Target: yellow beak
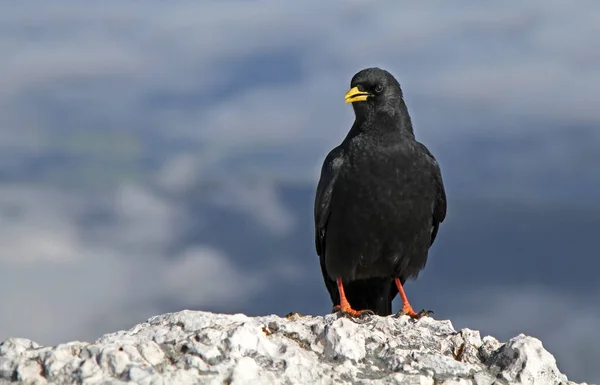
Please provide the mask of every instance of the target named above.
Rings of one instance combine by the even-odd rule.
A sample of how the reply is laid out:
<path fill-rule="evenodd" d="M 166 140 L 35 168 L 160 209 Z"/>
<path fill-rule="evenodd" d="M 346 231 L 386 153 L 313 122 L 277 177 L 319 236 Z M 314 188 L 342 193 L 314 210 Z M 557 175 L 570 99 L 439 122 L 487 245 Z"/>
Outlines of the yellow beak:
<path fill-rule="evenodd" d="M 355 102 L 366 101 L 368 97 L 371 95 L 367 92 L 361 91 L 356 87 L 352 87 L 345 95 L 345 103 L 351 103 Z"/>

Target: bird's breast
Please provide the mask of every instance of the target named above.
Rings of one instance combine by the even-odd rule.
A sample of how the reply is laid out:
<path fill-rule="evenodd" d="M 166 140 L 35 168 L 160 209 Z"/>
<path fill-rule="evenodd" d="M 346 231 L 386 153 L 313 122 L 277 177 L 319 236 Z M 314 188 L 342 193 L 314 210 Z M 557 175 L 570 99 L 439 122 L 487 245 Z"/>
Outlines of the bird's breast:
<path fill-rule="evenodd" d="M 339 178 L 335 188 L 340 202 L 344 202 L 345 209 L 376 220 L 388 217 L 407 217 L 431 215 L 430 211 L 435 194 L 435 189 L 432 176 L 419 157 L 401 148 L 394 148 L 387 151 L 366 146 L 358 150 L 350 151 L 340 171 Z"/>

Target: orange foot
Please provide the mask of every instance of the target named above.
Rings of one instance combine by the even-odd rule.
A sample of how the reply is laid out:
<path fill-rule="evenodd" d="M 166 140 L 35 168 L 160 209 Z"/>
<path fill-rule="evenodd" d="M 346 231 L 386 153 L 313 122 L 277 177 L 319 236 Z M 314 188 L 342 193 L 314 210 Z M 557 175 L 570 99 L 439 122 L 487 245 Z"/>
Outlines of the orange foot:
<path fill-rule="evenodd" d="M 419 313 L 415 312 L 409 302 L 399 278 L 395 278 L 395 282 L 400 295 L 402 300 L 403 306 L 400 312 L 398 312 L 397 316 L 403 315 L 407 315 L 414 319 L 418 319 L 424 316 L 428 316 L 434 312 L 430 310 L 421 310 Z"/>
<path fill-rule="evenodd" d="M 415 319 L 419 319 L 425 316 L 428 316 L 434 313 L 432 310 L 424 310 L 424 309 L 419 312 L 418 313 L 413 310 L 412 306 L 408 303 L 402 306 L 402 308 L 398 315 L 407 315 L 412 318 Z"/>
<path fill-rule="evenodd" d="M 343 309 L 340 305 L 333 306 L 335 311 L 339 311 L 351 317 L 355 317 L 362 318 L 376 314 L 373 311 L 369 310 L 363 310 L 359 311 L 353 309 L 349 306 Z"/>
<path fill-rule="evenodd" d="M 374 312 L 370 310 L 365 310 L 359 311 L 353 310 L 346 297 L 341 277 L 336 280 L 336 281 L 340 298 L 340 305 L 335 306 L 334 309 L 341 312 L 346 315 L 357 318 L 363 318 L 366 316 L 374 315 Z"/>

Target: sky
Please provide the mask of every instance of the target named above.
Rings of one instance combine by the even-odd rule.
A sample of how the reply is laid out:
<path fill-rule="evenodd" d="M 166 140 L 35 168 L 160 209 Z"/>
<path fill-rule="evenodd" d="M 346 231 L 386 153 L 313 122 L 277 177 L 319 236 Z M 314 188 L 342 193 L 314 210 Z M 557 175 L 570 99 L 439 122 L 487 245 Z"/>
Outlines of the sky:
<path fill-rule="evenodd" d="M 328 151 L 342 140 L 354 120 L 352 109 L 342 101 L 352 75 L 364 67 L 379 66 L 392 72 L 401 83 L 417 136 L 433 152 L 440 163 L 448 196 L 448 214 L 419 279 L 406 285 L 413 306 L 431 308 L 437 317 L 505 339 L 522 332 L 541 338 L 564 372 L 577 381 L 600 382 L 600 347 L 597 268 L 596 245 L 600 222 L 600 151 L 600 52 L 595 47 L 600 37 L 600 4 L 591 0 L 574 3 L 546 1 L 482 3 L 474 1 L 410 3 L 402 2 L 306 2 L 246 1 L 143 3 L 108 1 L 94 4 L 62 0 L 51 4 L 39 1 L 7 3 L 0 14 L 0 244 L 0 338 L 27 337 L 48 345 L 76 339 L 91 341 L 108 332 L 129 327 L 161 312 L 192 309 L 253 314 L 327 313 L 330 308 L 314 249 L 311 207 L 321 164 Z"/>

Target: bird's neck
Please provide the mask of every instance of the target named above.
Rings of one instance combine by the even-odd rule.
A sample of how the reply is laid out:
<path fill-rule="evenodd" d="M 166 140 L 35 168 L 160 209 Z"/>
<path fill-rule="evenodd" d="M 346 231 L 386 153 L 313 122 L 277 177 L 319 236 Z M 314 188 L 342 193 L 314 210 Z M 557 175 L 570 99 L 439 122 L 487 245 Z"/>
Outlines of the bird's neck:
<path fill-rule="evenodd" d="M 414 138 L 414 132 L 410 116 L 404 103 L 393 109 L 360 111 L 362 112 L 356 115 L 356 119 L 352 131 L 368 134 L 385 135 L 389 133 L 399 133 Z"/>

